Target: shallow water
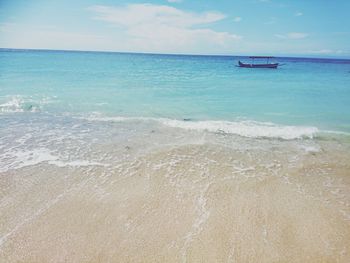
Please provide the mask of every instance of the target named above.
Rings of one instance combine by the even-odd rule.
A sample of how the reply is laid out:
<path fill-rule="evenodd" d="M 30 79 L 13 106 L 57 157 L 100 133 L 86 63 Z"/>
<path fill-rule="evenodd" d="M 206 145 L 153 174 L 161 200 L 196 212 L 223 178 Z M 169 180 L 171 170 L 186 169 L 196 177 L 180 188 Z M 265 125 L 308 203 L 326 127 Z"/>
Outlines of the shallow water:
<path fill-rule="evenodd" d="M 1 52 L 1 59 L 0 153 L 0 259 L 5 262 L 274 262 L 346 262 L 350 256 L 350 145 L 348 114 L 349 89 L 345 84 L 349 77 L 341 72 L 349 65 L 342 61 L 288 60 L 286 67 L 276 71 L 240 71 L 232 65 L 232 58 L 54 52 Z M 331 79 L 335 89 L 324 88 Z M 325 68 L 330 69 L 322 77 Z"/>

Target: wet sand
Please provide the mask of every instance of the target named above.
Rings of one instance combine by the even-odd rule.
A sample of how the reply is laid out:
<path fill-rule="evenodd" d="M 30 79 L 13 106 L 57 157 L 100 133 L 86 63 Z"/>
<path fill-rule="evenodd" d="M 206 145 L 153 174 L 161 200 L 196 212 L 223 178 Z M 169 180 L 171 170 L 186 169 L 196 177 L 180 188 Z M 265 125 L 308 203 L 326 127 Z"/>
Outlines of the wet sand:
<path fill-rule="evenodd" d="M 122 148 L 126 159 L 110 160 L 106 166 L 99 165 L 74 167 L 69 165 L 61 167 L 44 162 L 40 164 L 0 173 L 0 234 L 0 258 L 2 262 L 347 262 L 350 257 L 350 164 L 349 145 L 330 140 L 318 141 L 316 149 L 314 141 L 306 142 L 254 139 L 238 139 L 237 145 L 246 145 L 242 148 L 235 147 L 232 138 L 223 139 L 216 135 L 217 140 L 212 139 L 193 144 L 181 144 L 164 147 L 141 154 L 133 153 L 134 147 Z M 111 155 L 119 146 L 100 147 Z"/>

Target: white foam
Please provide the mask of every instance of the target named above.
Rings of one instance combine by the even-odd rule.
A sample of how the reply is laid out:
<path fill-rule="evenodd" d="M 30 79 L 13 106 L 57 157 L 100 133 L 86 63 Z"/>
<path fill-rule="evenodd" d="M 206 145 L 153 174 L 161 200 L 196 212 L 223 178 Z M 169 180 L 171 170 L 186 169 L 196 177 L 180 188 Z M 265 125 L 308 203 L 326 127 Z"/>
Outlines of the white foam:
<path fill-rule="evenodd" d="M 23 100 L 21 98 L 14 96 L 16 97 L 13 97 L 9 100 L 6 102 L 2 104 L 0 104 L 0 112 L 5 112 L 3 113 L 10 112 L 22 112 L 24 111 L 22 107 Z"/>
<path fill-rule="evenodd" d="M 39 112 L 42 108 L 43 104 L 44 105 L 50 104 L 56 101 L 56 97 L 54 96 L 35 96 L 37 95 L 31 96 L 13 95 L 11 96 L 6 96 L 0 99 L 0 100 L 4 102 L 0 104 L 0 113 L 8 113 L 31 112 Z"/>
<path fill-rule="evenodd" d="M 23 168 L 28 166 L 32 166 L 45 162 L 58 160 L 58 157 L 51 154 L 50 150 L 49 150 L 45 148 L 38 148 L 33 150 L 15 151 L 6 154 L 5 157 L 6 161 L 2 164 L 2 168 L 0 168 L 0 172 L 5 172 L 12 169 L 18 169 Z"/>
<path fill-rule="evenodd" d="M 77 160 L 73 161 L 65 162 L 58 160 L 48 161 L 49 164 L 55 165 L 59 167 L 65 167 L 69 166 L 74 167 L 94 166 L 108 166 L 108 165 L 103 163 L 90 161 L 84 160 Z"/>
<path fill-rule="evenodd" d="M 312 138 L 320 131 L 315 127 L 293 126 L 284 126 L 266 122 L 246 121 L 214 121 L 210 120 L 206 121 L 188 121 L 164 118 L 155 118 L 133 117 L 107 117 L 96 115 L 87 118 L 85 119 L 92 121 L 110 121 L 114 122 L 135 121 L 153 121 L 158 122 L 169 127 L 178 128 L 189 130 L 201 131 L 205 131 L 217 133 L 222 133 L 233 134 L 245 137 L 254 138 L 278 138 L 288 140 L 306 138 Z"/>
<path fill-rule="evenodd" d="M 303 150 L 307 153 L 317 153 L 321 151 L 321 149 L 319 145 L 300 145 L 300 148 Z"/>
<path fill-rule="evenodd" d="M 54 165 L 58 167 L 65 167 L 69 166 L 74 167 L 97 166 L 109 166 L 103 163 L 85 160 L 62 161 L 59 156 L 54 155 L 49 149 L 45 148 L 38 148 L 33 150 L 13 151 L 3 154 L 0 159 L 0 172 L 6 172 L 6 171 L 19 169 L 30 166 L 34 166 L 43 163 L 47 163 L 51 165 Z"/>
<path fill-rule="evenodd" d="M 205 130 L 211 132 L 221 132 L 230 134 L 234 134 L 246 137 L 255 138 L 279 138 L 288 140 L 302 138 L 312 138 L 319 130 L 315 127 L 289 126 L 282 126 L 270 123 L 257 122 L 253 121 L 241 121 L 237 122 L 223 121 L 190 121 L 168 120 L 163 120 L 162 123 L 168 126 L 181 128 L 191 130 Z"/>
<path fill-rule="evenodd" d="M 32 101 L 27 101 L 22 97 L 18 95 L 13 96 L 9 97 L 7 101 L 1 104 L 0 105 L 0 112 L 3 113 L 7 113 L 26 112 L 36 112 L 40 110 L 39 106 L 33 105 L 34 104 L 30 102 Z"/>
<path fill-rule="evenodd" d="M 87 117 L 81 118 L 82 119 L 88 120 L 90 121 L 96 121 L 113 122 L 120 122 L 136 120 L 143 120 L 152 119 L 150 118 L 145 118 L 127 117 L 106 117 L 95 115 Z"/>
<path fill-rule="evenodd" d="M 339 131 L 329 130 L 323 130 L 322 133 L 326 134 L 330 134 L 344 136 L 350 136 L 350 132 Z"/>

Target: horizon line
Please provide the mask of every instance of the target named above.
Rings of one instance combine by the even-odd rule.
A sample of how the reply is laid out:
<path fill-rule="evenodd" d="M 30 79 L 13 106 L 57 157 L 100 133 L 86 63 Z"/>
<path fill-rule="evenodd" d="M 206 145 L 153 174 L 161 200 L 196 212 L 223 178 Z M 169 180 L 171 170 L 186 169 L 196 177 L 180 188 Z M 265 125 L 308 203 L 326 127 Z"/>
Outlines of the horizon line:
<path fill-rule="evenodd" d="M 57 49 L 35 48 L 14 48 L 0 47 L 0 50 L 4 50 L 11 51 L 9 50 L 20 51 L 39 51 L 43 52 L 47 51 L 66 52 L 79 52 L 84 53 L 82 52 L 99 53 L 106 53 L 129 54 L 151 55 L 155 55 L 190 56 L 201 56 L 206 57 L 204 56 L 228 57 L 247 57 L 260 54 L 262 53 L 245 55 L 239 54 L 241 55 L 227 54 L 201 54 L 179 53 L 163 53 L 147 52 L 127 51 L 123 51 L 101 50 L 86 50 L 64 49 Z M 315 55 L 300 54 L 290 55 L 273 55 L 274 57 L 278 58 L 295 58 L 318 59 L 323 59 L 346 60 L 350 60 L 350 56 L 348 57 L 343 57 L 331 55 L 322 57 Z"/>

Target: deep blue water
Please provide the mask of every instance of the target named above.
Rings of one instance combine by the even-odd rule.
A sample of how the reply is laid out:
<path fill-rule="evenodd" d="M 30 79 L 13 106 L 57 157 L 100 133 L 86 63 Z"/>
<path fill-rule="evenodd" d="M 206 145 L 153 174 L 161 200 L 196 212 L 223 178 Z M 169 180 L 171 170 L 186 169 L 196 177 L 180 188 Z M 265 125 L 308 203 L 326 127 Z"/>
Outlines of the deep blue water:
<path fill-rule="evenodd" d="M 86 115 L 96 113 L 106 116 L 167 118 L 171 119 L 212 120 L 224 120 L 228 121 L 249 120 L 274 123 L 283 125 L 310 126 L 328 130 L 350 131 L 350 60 L 291 58 L 276 58 L 284 65 L 277 69 L 247 69 L 235 67 L 238 59 L 247 60 L 247 58 L 230 56 L 204 56 L 164 55 L 94 52 L 37 51 L 21 50 L 0 50 L 0 113 L 5 114 L 12 114 L 25 111 L 57 114 Z"/>

